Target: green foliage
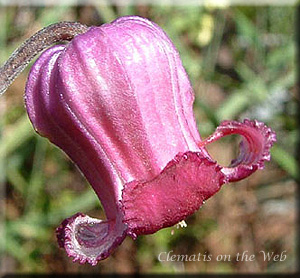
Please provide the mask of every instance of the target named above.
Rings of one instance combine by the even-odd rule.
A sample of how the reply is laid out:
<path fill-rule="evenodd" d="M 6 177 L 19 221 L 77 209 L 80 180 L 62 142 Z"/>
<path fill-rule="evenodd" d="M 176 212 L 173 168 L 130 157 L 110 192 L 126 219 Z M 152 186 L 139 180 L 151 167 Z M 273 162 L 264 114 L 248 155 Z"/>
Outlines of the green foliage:
<path fill-rule="evenodd" d="M 196 94 L 195 111 L 201 134 L 206 136 L 211 133 L 220 121 L 227 119 L 240 119 L 246 116 L 264 121 L 274 129 L 279 136 L 277 146 L 273 147 L 271 167 L 278 173 L 277 182 L 299 178 L 299 168 L 294 157 L 296 129 L 295 69 L 294 18 L 294 9 L 290 7 L 230 7 L 222 10 L 209 7 L 136 6 L 114 6 L 106 5 L 95 7 L 71 7 L 67 6 L 26 8 L 10 7 L 0 9 L 0 22 L 5 28 L 0 29 L 0 54 L 2 61 L 35 30 L 52 23 L 64 20 L 81 21 L 86 24 L 101 24 L 112 20 L 121 15 L 135 14 L 151 18 L 164 29 L 179 50 L 182 60 L 192 82 Z M 0 237 L 0 252 L 14 259 L 18 271 L 37 272 L 46 272 L 51 269 L 45 258 L 46 254 L 56 258 L 57 248 L 54 236 L 54 229 L 65 218 L 79 211 L 87 213 L 96 209 L 96 214 L 103 214 L 96 195 L 74 167 L 61 152 L 47 141 L 35 134 L 26 115 L 22 102 L 14 101 L 21 98 L 24 88 L 16 85 L 12 87 L 0 101 L 6 103 L 6 110 L 1 115 L 0 161 L 1 181 L 6 192 L 6 201 L 2 209 L 5 226 L 5 236 Z M 220 211 L 216 208 L 210 215 L 197 220 L 192 218 L 188 220 L 194 223 L 183 229 L 170 228 L 162 230 L 154 235 L 138 238 L 137 261 L 140 271 L 177 273 L 183 271 L 178 265 L 170 263 L 162 264 L 157 259 L 159 252 L 175 249 L 179 252 L 206 251 L 205 238 L 217 231 Z M 238 271 L 235 265 L 223 262 L 215 266 L 215 271 L 228 272 Z M 201 262 L 201 269 L 205 270 L 209 266 Z M 267 187 L 264 180 L 256 186 Z"/>

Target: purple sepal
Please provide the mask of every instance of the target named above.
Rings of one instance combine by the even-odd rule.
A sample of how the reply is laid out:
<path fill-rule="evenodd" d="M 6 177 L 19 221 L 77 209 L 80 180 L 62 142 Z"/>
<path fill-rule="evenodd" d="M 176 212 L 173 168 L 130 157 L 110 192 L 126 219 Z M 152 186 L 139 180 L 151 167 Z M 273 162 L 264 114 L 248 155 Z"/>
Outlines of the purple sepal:
<path fill-rule="evenodd" d="M 71 217 L 64 220 L 56 230 L 59 246 L 65 249 L 69 257 L 72 257 L 74 262 L 78 261 L 82 264 L 86 262 L 90 263 L 92 265 L 96 265 L 98 261 L 107 258 L 117 246 L 119 246 L 126 236 L 126 227 L 120 219 L 114 220 L 102 221 L 98 219 L 90 217 L 81 213 L 77 213 Z"/>

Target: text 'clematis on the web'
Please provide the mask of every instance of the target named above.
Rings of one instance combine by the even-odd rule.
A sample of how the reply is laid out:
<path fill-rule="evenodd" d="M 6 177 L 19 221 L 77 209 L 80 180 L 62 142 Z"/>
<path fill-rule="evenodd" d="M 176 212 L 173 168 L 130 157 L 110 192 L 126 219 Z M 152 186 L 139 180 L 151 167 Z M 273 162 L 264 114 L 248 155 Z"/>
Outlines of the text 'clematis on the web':
<path fill-rule="evenodd" d="M 140 235 L 154 233 L 159 230 L 176 224 L 199 209 L 205 200 L 217 193 L 223 184 L 244 179 L 258 169 L 262 169 L 265 161 L 270 159 L 270 148 L 276 140 L 274 132 L 262 123 L 255 120 L 233 121 L 223 121 L 213 134 L 203 141 L 199 135 L 193 112 L 194 93 L 176 48 L 161 28 L 149 20 L 135 16 L 126 16 L 99 27 L 87 27 L 81 24 L 64 22 L 45 28 L 26 42 L 21 47 L 1 69 L 0 89 L 3 93 L 15 77 L 37 53 L 56 41 L 69 40 L 69 44 L 55 45 L 43 52 L 31 69 L 26 86 L 25 98 L 26 108 L 30 119 L 36 131 L 62 149 L 76 164 L 94 189 L 102 204 L 106 214 L 107 220 L 99 220 L 79 213 L 63 221 L 57 231 L 57 237 L 60 245 L 74 261 L 96 265 L 98 261 L 107 258 L 128 234 L 134 239 Z M 223 167 L 211 158 L 204 146 L 230 134 L 238 134 L 242 136 L 239 156 L 227 167 Z"/>

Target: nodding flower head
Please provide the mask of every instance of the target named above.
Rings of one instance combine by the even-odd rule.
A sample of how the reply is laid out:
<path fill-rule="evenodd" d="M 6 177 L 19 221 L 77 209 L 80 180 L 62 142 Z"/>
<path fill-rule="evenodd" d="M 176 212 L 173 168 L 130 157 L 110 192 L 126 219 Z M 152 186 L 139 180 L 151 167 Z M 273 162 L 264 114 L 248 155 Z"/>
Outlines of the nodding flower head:
<path fill-rule="evenodd" d="M 203 141 L 199 135 L 193 113 L 194 94 L 176 48 L 161 28 L 149 20 L 134 16 L 120 18 L 109 24 L 88 28 L 65 45 L 55 45 L 44 52 L 32 67 L 26 87 L 25 102 L 30 119 L 36 131 L 62 149 L 80 169 L 94 189 L 102 204 L 106 214 L 107 220 L 99 220 L 80 213 L 64 220 L 57 230 L 57 236 L 59 243 L 75 261 L 88 262 L 93 265 L 105 258 L 129 235 L 133 238 L 143 234 L 149 234 L 178 223 L 199 209 L 203 202 L 218 192 L 223 184 L 243 179 L 264 166 L 264 161 L 270 159 L 269 150 L 275 140 L 275 133 L 261 122 L 246 120 L 242 122 L 224 121 L 211 136 Z M 211 157 L 204 146 L 229 134 L 239 134 L 243 137 L 240 147 L 240 155 L 227 167 L 221 167 Z"/>

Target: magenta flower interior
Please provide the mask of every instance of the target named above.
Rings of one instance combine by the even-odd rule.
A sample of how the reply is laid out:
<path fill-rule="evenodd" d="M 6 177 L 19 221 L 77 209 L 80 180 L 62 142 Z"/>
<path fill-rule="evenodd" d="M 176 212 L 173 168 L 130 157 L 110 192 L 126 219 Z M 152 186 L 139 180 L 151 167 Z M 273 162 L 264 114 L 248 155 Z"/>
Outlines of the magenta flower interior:
<path fill-rule="evenodd" d="M 99 261 L 108 257 L 122 242 L 127 235 L 135 239 L 139 235 L 151 234 L 163 228 L 173 226 L 198 210 L 203 202 L 218 192 L 224 184 L 246 178 L 257 170 L 264 168 L 264 162 L 270 159 L 270 148 L 276 140 L 275 133 L 261 122 L 247 119 L 241 122 L 227 120 L 221 123 L 212 135 L 203 140 L 199 134 L 193 112 L 194 93 L 176 48 L 161 28 L 149 20 L 134 16 L 127 16 L 98 27 L 91 27 L 83 34 L 78 35 L 67 44 L 54 46 L 45 51 L 33 65 L 26 85 L 25 102 L 30 119 L 36 131 L 59 147 L 73 160 L 95 191 L 106 213 L 106 219 L 94 219 L 80 212 L 63 221 L 57 229 L 57 236 L 59 244 L 73 260 L 94 265 Z M 206 149 L 206 145 L 230 134 L 241 134 L 240 152 L 238 157 L 227 167 L 220 166 L 210 155 Z"/>

